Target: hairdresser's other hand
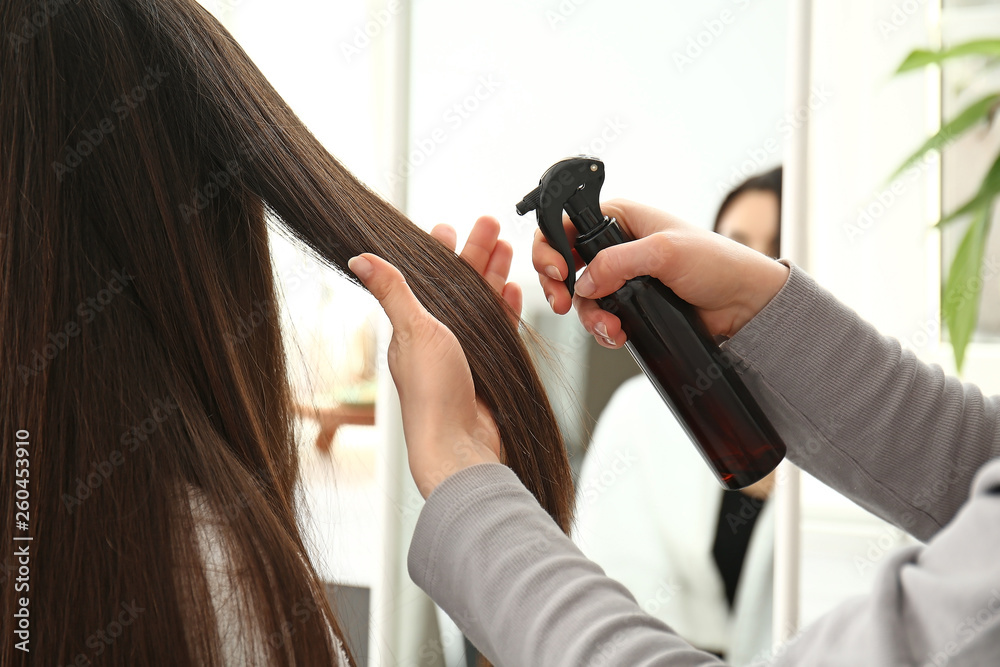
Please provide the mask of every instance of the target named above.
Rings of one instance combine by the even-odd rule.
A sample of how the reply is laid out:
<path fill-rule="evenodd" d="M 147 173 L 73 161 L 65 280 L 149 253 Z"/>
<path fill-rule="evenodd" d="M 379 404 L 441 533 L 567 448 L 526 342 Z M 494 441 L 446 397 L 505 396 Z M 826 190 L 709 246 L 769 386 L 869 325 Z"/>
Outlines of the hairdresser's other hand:
<path fill-rule="evenodd" d="M 636 240 L 602 250 L 577 281 L 572 302 L 584 327 L 604 346 L 615 348 L 624 344 L 627 338 L 617 317 L 599 307 L 594 299 L 611 294 L 633 277 L 647 275 L 655 277 L 672 289 L 678 296 L 695 306 L 711 334 L 731 337 L 769 302 L 785 283 L 790 269 L 776 261 L 716 233 L 687 224 L 658 209 L 617 198 L 601 204 L 603 212 L 613 218 Z M 571 303 L 568 291 L 561 279 L 566 277 L 568 268 L 563 258 L 537 231 L 533 246 L 533 263 L 552 309 L 559 314 L 568 313 Z M 577 233 L 567 218 L 563 220 L 572 243 Z M 580 258 L 575 256 L 577 271 L 582 265 Z"/>
<path fill-rule="evenodd" d="M 512 312 L 512 317 L 515 321 L 519 319 L 522 307 L 522 294 L 520 286 L 512 282 L 507 282 L 513 256 L 513 250 L 510 243 L 499 239 L 501 225 L 495 217 L 483 216 L 477 220 L 459 256 L 470 265 L 500 294 Z M 439 224 L 432 229 L 430 234 L 454 253 L 457 246 L 457 232 L 448 224 Z"/>
<path fill-rule="evenodd" d="M 451 331 L 427 312 L 413 294 L 402 275 L 395 267 L 375 255 L 365 253 L 350 260 L 349 267 L 380 302 L 393 325 L 393 335 L 388 350 L 388 365 L 399 395 L 410 470 L 420 492 L 426 498 L 441 481 L 458 471 L 479 463 L 499 462 L 500 446 L 499 434 L 488 410 L 477 398 L 471 372 L 465 355 L 457 339 Z"/>

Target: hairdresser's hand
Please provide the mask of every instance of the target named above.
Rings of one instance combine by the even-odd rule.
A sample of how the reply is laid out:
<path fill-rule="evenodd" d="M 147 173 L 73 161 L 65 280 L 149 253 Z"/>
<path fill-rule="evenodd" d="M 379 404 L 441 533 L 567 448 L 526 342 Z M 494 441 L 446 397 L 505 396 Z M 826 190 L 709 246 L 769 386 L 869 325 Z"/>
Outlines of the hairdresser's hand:
<path fill-rule="evenodd" d="M 375 255 L 365 253 L 350 260 L 349 267 L 380 302 L 394 327 L 388 351 L 389 368 L 398 390 L 410 470 L 421 494 L 426 498 L 441 481 L 458 471 L 479 463 L 499 462 L 500 445 L 499 434 L 488 410 L 476 397 L 472 374 L 461 346 L 452 332 L 427 312 L 413 294 L 402 275 L 395 267 Z"/>
<path fill-rule="evenodd" d="M 594 299 L 611 294 L 633 277 L 647 275 L 657 278 L 683 299 L 695 306 L 711 334 L 731 337 L 766 305 L 784 285 L 790 269 L 780 263 L 723 236 L 685 223 L 660 210 L 625 200 L 617 199 L 601 204 L 603 212 L 612 217 L 636 240 L 600 251 L 576 283 L 573 304 L 584 327 L 605 347 L 617 348 L 625 343 L 626 337 L 616 316 L 599 308 Z M 568 268 L 560 253 L 551 247 L 540 232 L 536 232 L 533 248 L 533 263 L 552 309 L 559 314 L 567 313 L 572 303 L 564 282 Z M 563 221 L 572 244 L 577 231 L 567 219 Z M 574 251 L 575 271 L 584 265 Z"/>
<path fill-rule="evenodd" d="M 500 224 L 496 217 L 484 216 L 477 220 L 459 256 L 470 265 L 500 294 L 512 311 L 512 317 L 515 321 L 519 319 L 522 306 L 522 294 L 520 286 L 515 283 L 507 282 L 513 256 L 513 250 L 510 242 L 499 240 Z M 430 234 L 454 253 L 457 245 L 457 232 L 448 224 L 439 224 L 432 229 Z"/>

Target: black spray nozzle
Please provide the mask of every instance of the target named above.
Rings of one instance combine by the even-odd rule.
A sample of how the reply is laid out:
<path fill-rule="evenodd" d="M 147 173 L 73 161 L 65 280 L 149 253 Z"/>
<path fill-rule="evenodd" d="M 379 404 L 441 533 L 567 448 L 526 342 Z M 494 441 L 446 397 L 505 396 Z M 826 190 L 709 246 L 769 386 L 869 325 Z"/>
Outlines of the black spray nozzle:
<path fill-rule="evenodd" d="M 607 219 L 601 212 L 599 202 L 601 189 L 605 176 L 604 163 L 598 159 L 586 156 L 578 156 L 559 161 L 548 169 L 542 176 L 538 187 L 533 190 L 516 205 L 517 214 L 522 215 L 536 209 L 539 227 L 551 246 L 561 253 L 567 264 L 568 273 L 565 283 L 571 296 L 574 292 L 575 266 L 570 243 L 563 225 L 563 209 L 581 236 L 604 223 Z"/>
<path fill-rule="evenodd" d="M 518 214 L 522 216 L 531 211 L 537 209 L 540 201 L 541 186 L 537 187 L 524 197 L 523 200 L 516 205 L 516 210 Z"/>

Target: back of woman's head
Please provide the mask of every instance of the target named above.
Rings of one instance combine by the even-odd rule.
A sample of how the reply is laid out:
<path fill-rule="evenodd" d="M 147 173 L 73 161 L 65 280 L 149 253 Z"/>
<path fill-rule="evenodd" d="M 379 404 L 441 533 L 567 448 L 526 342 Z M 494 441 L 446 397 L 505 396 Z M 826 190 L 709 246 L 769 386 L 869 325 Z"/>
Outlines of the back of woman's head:
<path fill-rule="evenodd" d="M 244 658 L 262 664 L 332 665 L 338 630 L 315 572 L 306 560 L 293 502 L 297 460 L 265 216 L 270 210 L 288 233 L 341 273 L 350 257 L 368 250 L 402 267 L 408 282 L 430 312 L 452 329 L 466 350 L 480 396 L 493 410 L 508 463 L 564 529 L 569 526 L 572 490 L 565 452 L 546 396 L 502 301 L 472 269 L 358 182 L 309 133 L 222 26 L 192 0 L 0 0 L 0 23 L 8 37 L 0 53 L 0 369 L 0 474 L 14 480 L 17 455 L 25 455 L 30 514 L 23 529 L 12 492 L 0 499 L 4 535 L 31 536 L 28 588 L 16 587 L 18 560 L 5 557 L 0 664 L 219 664 L 231 638 L 221 637 L 197 541 L 199 520 L 188 504 L 192 488 L 220 520 L 237 599 L 263 653 Z M 30 654 L 11 643 L 22 598 L 30 599 Z"/>

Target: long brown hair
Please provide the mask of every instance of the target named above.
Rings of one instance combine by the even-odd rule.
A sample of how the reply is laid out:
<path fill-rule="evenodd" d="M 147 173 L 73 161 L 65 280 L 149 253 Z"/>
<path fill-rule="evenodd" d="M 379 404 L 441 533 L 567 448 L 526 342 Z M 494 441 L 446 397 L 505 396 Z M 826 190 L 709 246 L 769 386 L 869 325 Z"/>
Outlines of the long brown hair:
<path fill-rule="evenodd" d="M 345 263 L 358 252 L 371 251 L 398 265 L 427 309 L 453 331 L 466 351 L 479 395 L 493 411 L 507 462 L 565 531 L 570 524 L 571 476 L 555 419 L 529 355 L 501 299 L 472 269 L 353 177 L 306 129 L 226 30 L 193 0 L 0 0 L 0 229 L 0 434 L 0 509 L 4 541 L 1 665 L 128 664 L 221 665 L 222 645 L 186 489 L 197 489 L 223 521 L 225 545 L 236 561 L 228 574 L 248 601 L 241 613 L 264 639 L 265 654 L 249 657 L 274 666 L 335 664 L 334 635 L 342 637 L 296 526 L 296 449 L 265 213 L 329 266 L 353 279 Z M 15 632 L 27 625 L 30 654 L 18 649 Z M 12 552 L 27 548 L 27 566 Z M 21 622 L 24 597 L 31 619 Z"/>

